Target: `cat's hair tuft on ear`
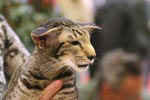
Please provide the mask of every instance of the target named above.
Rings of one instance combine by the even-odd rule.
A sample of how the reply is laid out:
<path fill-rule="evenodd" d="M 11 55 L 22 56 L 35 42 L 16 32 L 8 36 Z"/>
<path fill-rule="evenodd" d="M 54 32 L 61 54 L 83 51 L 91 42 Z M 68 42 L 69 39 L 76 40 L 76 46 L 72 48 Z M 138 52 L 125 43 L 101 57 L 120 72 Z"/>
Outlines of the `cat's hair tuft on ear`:
<path fill-rule="evenodd" d="M 97 26 L 93 24 L 88 24 L 84 25 L 84 23 L 81 28 L 90 32 L 94 30 L 95 29 L 102 30 L 102 28 Z"/>

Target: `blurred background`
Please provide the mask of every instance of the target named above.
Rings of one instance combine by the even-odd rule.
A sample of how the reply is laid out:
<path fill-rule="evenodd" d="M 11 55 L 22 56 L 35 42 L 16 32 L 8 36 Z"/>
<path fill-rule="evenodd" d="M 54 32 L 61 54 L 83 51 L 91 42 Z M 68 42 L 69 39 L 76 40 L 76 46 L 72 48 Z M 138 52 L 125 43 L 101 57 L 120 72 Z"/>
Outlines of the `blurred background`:
<path fill-rule="evenodd" d="M 30 32 L 40 24 L 46 21 L 50 18 L 60 16 L 64 16 L 76 22 L 93 23 L 103 28 L 101 31 L 94 29 L 91 40 L 94 47 L 96 51 L 97 55 L 95 62 L 89 69 L 88 71 L 77 74 L 78 85 L 80 92 L 80 99 L 83 100 L 150 100 L 149 93 L 150 95 L 150 0 L 0 0 L 0 13 L 5 17 L 12 28 L 13 28 L 30 52 L 33 50 L 34 46 L 30 36 Z M 139 56 L 140 60 L 133 62 L 127 59 L 122 61 L 127 63 L 120 66 L 124 67 L 123 72 L 119 70 L 121 67 L 115 68 L 114 64 L 112 67 L 108 67 L 109 70 L 105 70 L 106 66 L 101 64 L 107 60 L 111 62 L 120 62 L 122 58 L 134 54 Z M 118 49 L 126 53 L 125 54 L 118 56 L 114 50 L 118 50 Z M 112 56 L 112 54 L 117 58 L 107 59 L 103 60 L 106 54 Z M 110 75 L 111 71 L 116 72 L 117 76 L 111 73 Z M 131 67 L 136 66 L 136 69 Z M 114 82 L 113 77 L 115 78 L 115 82 Z M 104 74 L 108 72 L 110 74 Z M 112 80 L 114 83 L 112 84 Z"/>

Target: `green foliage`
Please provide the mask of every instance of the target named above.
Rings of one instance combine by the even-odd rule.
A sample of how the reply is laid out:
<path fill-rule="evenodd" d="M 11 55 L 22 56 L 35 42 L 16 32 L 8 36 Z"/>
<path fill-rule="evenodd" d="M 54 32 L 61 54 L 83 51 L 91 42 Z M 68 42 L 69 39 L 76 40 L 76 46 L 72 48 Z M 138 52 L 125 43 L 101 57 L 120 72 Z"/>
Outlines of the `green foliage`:
<path fill-rule="evenodd" d="M 27 3 L 25 3 L 17 2 L 13 0 L 12 1 L 2 0 L 0 4 L 0 13 L 2 13 L 6 18 L 8 22 L 15 31 L 19 36 L 22 41 L 29 50 L 32 51 L 33 47 L 33 43 L 30 36 L 31 31 L 41 23 L 46 20 L 51 16 L 51 11 L 46 10 L 48 11 L 41 10 L 43 11 L 38 11 L 33 8 L 35 7 Z"/>

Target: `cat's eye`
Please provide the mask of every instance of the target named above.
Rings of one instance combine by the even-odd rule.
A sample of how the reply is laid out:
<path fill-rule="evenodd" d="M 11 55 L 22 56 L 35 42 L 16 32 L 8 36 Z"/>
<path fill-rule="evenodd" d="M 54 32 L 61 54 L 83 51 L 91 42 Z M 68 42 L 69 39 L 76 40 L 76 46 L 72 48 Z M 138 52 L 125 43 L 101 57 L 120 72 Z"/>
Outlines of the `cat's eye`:
<path fill-rule="evenodd" d="M 80 45 L 80 42 L 78 41 L 72 41 L 71 44 L 76 45 Z"/>

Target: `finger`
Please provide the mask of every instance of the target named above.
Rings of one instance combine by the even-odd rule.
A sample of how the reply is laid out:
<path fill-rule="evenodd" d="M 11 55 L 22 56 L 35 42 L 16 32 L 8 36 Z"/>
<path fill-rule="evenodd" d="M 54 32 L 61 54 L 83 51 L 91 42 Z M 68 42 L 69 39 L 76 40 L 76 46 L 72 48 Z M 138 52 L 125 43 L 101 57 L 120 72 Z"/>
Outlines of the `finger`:
<path fill-rule="evenodd" d="M 45 88 L 42 94 L 43 94 L 40 98 L 40 100 L 51 100 L 54 95 L 60 90 L 63 84 L 64 83 L 60 80 L 59 80 L 52 82 L 49 86 Z"/>

